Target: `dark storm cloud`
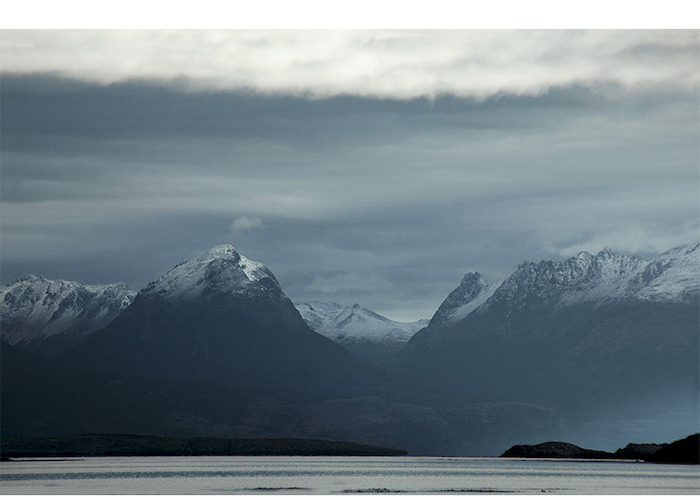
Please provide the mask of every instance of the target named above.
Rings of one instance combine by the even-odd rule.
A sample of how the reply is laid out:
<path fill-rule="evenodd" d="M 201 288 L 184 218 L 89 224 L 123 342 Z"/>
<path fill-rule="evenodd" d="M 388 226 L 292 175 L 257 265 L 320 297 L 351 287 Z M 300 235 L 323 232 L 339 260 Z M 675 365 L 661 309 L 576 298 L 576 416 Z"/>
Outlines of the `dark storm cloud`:
<path fill-rule="evenodd" d="M 627 89 L 615 85 L 571 86 L 524 97 L 503 93 L 479 100 L 449 96 L 400 100 L 337 96 L 324 99 L 225 91 L 196 92 L 144 81 L 99 86 L 50 75 L 4 74 L 2 82 L 2 283 L 29 272 L 85 282 L 124 281 L 138 289 L 177 263 L 219 243 L 232 242 L 246 256 L 269 265 L 293 300 L 322 298 L 361 304 L 398 319 L 428 317 L 467 271 L 479 270 L 490 279 L 504 278 L 521 260 L 558 257 L 609 246 L 631 252 L 658 252 L 697 235 L 697 100 L 693 91 Z"/>
<path fill-rule="evenodd" d="M 20 74 L 4 73 L 0 93 L 3 104 L 2 112 L 7 121 L 6 140 L 18 136 L 101 138 L 141 138 L 145 133 L 152 139 L 175 136 L 195 137 L 224 137 L 242 141 L 257 137 L 315 147 L 343 143 L 345 138 L 337 132 L 346 132 L 350 140 L 358 136 L 365 141 L 372 141 L 376 130 L 399 136 L 407 129 L 428 130 L 437 123 L 442 127 L 506 130 L 543 126 L 571 111 L 585 112 L 589 105 L 604 106 L 602 97 L 582 87 L 556 88 L 542 96 L 515 97 L 504 94 L 482 101 L 460 99 L 447 95 L 433 99 L 385 100 L 343 96 L 318 99 L 239 92 L 183 92 L 146 82 L 125 82 L 102 87 L 51 75 Z M 61 144 L 45 144 L 46 149 L 60 148 Z M 551 116 L 559 108 L 560 115 Z M 312 127 L 315 134 L 307 134 Z M 527 113 L 514 113 L 517 109 Z"/>

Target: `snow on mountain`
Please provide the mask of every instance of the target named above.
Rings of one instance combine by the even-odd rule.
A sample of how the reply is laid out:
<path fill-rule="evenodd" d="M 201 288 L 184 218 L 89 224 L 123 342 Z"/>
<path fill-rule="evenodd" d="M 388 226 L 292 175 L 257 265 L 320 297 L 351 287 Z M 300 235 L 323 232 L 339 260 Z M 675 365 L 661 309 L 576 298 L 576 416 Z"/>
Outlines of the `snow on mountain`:
<path fill-rule="evenodd" d="M 606 248 L 595 255 L 584 252 L 562 261 L 525 262 L 519 265 L 515 272 L 501 282 L 488 283 L 479 272 L 467 273 L 458 287 L 450 293 L 440 306 L 431 320 L 430 325 L 435 326 L 458 322 L 481 307 L 484 311 L 492 304 L 499 303 L 511 308 L 522 308 L 535 304 L 556 307 L 570 306 L 581 303 L 604 303 L 623 300 L 646 301 L 683 302 L 696 299 L 700 294 L 700 242 L 678 246 L 652 259 L 622 254 Z"/>
<path fill-rule="evenodd" d="M 434 326 L 436 325 L 455 322 L 461 320 L 484 303 L 500 285 L 500 282 L 492 283 L 488 283 L 479 272 L 472 272 L 466 274 L 457 288 L 450 293 L 440 306 L 429 323 Z"/>
<path fill-rule="evenodd" d="M 455 399 L 528 402 L 557 408 L 572 422 L 583 417 L 587 429 L 592 421 L 612 435 L 639 427 L 641 422 L 671 421 L 690 429 L 698 423 L 698 342 L 700 298 L 700 244 L 694 243 L 672 249 L 652 259 L 626 255 L 607 249 L 595 254 L 585 252 L 559 261 L 526 262 L 520 265 L 483 304 L 459 321 L 429 326 L 416 334 L 397 355 L 394 365 L 399 376 L 440 389 L 449 388 Z M 466 299 L 474 298 L 485 284 L 473 276 L 466 279 Z M 655 413 L 661 406 L 666 417 L 661 418 Z M 611 414 L 617 414 L 615 425 L 609 419 Z"/>
<path fill-rule="evenodd" d="M 143 289 L 140 293 L 145 295 L 158 296 L 162 298 L 173 299 L 198 297 L 204 293 L 226 293 L 236 295 L 253 296 L 273 290 L 283 296 L 280 286 L 275 277 L 267 267 L 260 263 L 252 261 L 239 254 L 232 245 L 221 245 L 207 251 L 192 260 L 181 263 Z"/>
<path fill-rule="evenodd" d="M 488 302 L 508 303 L 513 307 L 524 307 L 534 302 L 550 305 L 569 305 L 581 302 L 597 301 L 618 295 L 626 290 L 630 280 L 649 263 L 644 258 L 624 256 L 606 249 L 594 256 L 586 252 L 581 252 L 577 256 L 558 262 L 553 261 L 527 262 L 520 264 L 515 272 L 506 279 Z"/>
<path fill-rule="evenodd" d="M 664 253 L 649 263 L 642 273 L 636 276 L 630 284 L 628 291 L 641 300 L 676 302 L 690 300 L 696 300 L 700 293 L 700 241 L 692 244 L 678 246 Z"/>
<path fill-rule="evenodd" d="M 309 328 L 268 268 L 241 255 L 229 244 L 215 247 L 188 261 L 181 263 L 141 290 L 129 308 L 107 326 L 87 338 L 67 354 L 76 365 L 91 369 L 111 370 L 166 380 L 225 381 L 233 386 L 288 386 L 303 387 L 311 393 L 317 389 L 313 385 L 321 380 L 359 380 L 366 375 L 345 349 Z"/>
<path fill-rule="evenodd" d="M 595 255 L 583 251 L 574 257 L 558 262 L 553 261 L 525 262 L 495 291 L 487 303 L 506 303 L 513 307 L 523 307 L 535 302 L 552 306 L 567 306 L 579 303 L 601 303 L 620 300 L 682 302 L 700 291 L 700 243 L 677 247 L 651 260 L 636 256 L 630 256 L 605 249 Z"/>
<path fill-rule="evenodd" d="M 408 341 L 414 333 L 428 325 L 427 319 L 409 323 L 404 323 L 393 321 L 357 304 L 349 306 L 333 302 L 315 301 L 302 303 L 294 303 L 297 309 L 307 324 L 314 330 L 328 338 L 341 343 L 367 341 L 375 343 L 388 344 L 403 343 Z"/>
<path fill-rule="evenodd" d="M 83 285 L 72 281 L 58 280 L 54 281 L 32 275 L 28 275 L 9 284 L 0 291 L 0 316 L 2 323 L 2 338 L 11 344 L 24 343 L 61 336 L 82 337 L 106 325 L 130 305 L 137 293 L 122 283 L 103 285 Z"/>

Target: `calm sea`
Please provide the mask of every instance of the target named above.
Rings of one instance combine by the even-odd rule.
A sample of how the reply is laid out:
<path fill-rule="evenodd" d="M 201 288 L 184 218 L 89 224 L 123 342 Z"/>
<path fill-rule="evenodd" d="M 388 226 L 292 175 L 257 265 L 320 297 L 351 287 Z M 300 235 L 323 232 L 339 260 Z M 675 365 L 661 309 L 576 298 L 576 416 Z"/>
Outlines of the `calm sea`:
<path fill-rule="evenodd" d="M 44 460 L 30 459 L 1 463 L 0 492 L 4 494 L 264 494 L 350 494 L 373 493 L 441 494 L 700 494 L 700 467 L 611 461 L 541 460 L 531 459 L 399 457 L 384 458 L 328 457 L 146 457 L 142 458 L 118 457 Z"/>

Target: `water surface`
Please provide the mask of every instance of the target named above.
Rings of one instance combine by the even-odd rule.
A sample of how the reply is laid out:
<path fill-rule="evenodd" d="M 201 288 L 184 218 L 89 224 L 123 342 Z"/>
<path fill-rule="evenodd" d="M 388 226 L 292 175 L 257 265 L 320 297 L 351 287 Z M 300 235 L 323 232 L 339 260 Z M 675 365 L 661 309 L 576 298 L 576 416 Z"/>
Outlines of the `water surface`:
<path fill-rule="evenodd" d="M 363 457 L 116 457 L 112 458 L 28 459 L 2 463 L 0 467 L 0 493 L 8 494 L 308 494 L 406 493 L 411 494 L 660 494 L 700 494 L 700 466 L 656 464 L 619 461 L 540 460 L 536 459 L 402 457 L 367 458 Z"/>

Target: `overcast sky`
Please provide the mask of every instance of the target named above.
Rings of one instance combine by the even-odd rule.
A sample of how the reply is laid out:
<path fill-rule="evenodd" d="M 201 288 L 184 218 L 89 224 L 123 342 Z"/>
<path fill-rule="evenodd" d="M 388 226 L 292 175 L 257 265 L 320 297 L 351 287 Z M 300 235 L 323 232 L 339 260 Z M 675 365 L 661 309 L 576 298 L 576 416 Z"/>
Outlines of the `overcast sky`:
<path fill-rule="evenodd" d="M 396 320 L 428 319 L 467 271 L 481 271 L 488 280 L 503 279 L 523 260 L 561 259 L 585 250 L 595 253 L 605 247 L 629 253 L 652 254 L 700 238 L 699 125 L 699 31 L 462 31 L 0 31 L 2 48 L 1 119 L 2 284 L 28 273 L 89 283 L 125 282 L 137 290 L 181 261 L 221 243 L 232 243 L 245 256 L 268 265 L 292 300 L 318 299 L 360 304 Z"/>

